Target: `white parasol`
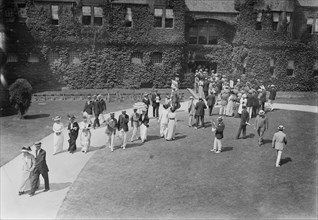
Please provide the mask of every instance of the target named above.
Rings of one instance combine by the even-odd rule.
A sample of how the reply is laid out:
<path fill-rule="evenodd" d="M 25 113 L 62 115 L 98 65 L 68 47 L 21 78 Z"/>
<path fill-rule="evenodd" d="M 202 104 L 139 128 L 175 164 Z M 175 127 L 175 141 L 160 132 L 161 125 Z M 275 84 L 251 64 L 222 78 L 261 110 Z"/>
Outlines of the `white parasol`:
<path fill-rule="evenodd" d="M 141 102 L 138 102 L 134 104 L 133 107 L 134 108 L 135 108 L 139 110 L 147 110 L 147 105 L 145 103 Z"/>

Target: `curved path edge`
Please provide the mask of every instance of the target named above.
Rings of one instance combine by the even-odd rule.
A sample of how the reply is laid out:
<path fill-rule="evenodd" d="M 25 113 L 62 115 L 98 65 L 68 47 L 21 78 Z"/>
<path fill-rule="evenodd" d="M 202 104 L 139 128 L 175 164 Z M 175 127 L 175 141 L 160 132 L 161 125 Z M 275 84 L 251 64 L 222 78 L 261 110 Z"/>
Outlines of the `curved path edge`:
<path fill-rule="evenodd" d="M 18 189 L 20 184 L 21 172 L 21 154 L 0 168 L 0 172 L 1 180 L 0 184 L 1 190 L 1 219 L 55 219 L 59 209 L 65 198 L 71 186 L 83 168 L 95 152 L 105 147 L 105 137 L 104 132 L 105 128 L 103 127 L 92 131 L 92 141 L 90 151 L 86 154 L 79 151 L 73 154 L 69 154 L 67 151 L 68 145 L 67 131 L 64 129 L 64 151 L 54 156 L 52 155 L 53 147 L 53 134 L 46 137 L 41 140 L 43 149 L 45 149 L 47 153 L 47 162 L 50 170 L 49 174 L 50 184 L 51 191 L 43 193 L 43 180 L 40 176 L 41 184 L 40 190 L 31 198 L 27 195 L 18 196 Z M 295 105 L 275 103 L 274 107 L 279 109 L 300 111 L 318 113 L 318 106 L 311 106 Z M 182 102 L 180 111 L 186 111 L 188 102 Z M 114 112 L 116 119 L 121 112 L 121 111 Z M 133 109 L 127 109 L 127 114 L 131 114 Z M 77 144 L 79 149 L 79 138 Z M 109 150 L 108 147 L 102 150 Z M 148 111 L 152 112 L 152 108 Z M 109 113 L 104 116 L 109 116 Z M 34 150 L 32 153 L 35 154 Z"/>

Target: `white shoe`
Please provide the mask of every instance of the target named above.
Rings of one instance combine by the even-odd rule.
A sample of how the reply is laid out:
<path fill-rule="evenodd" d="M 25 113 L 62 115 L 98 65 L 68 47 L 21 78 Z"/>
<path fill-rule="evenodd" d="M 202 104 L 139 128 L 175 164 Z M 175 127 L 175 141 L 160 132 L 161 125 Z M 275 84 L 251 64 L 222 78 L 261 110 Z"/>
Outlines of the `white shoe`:
<path fill-rule="evenodd" d="M 280 167 L 280 165 L 276 165 L 276 167 Z"/>
<path fill-rule="evenodd" d="M 215 149 L 210 149 L 211 152 L 215 152 L 217 150 Z"/>
<path fill-rule="evenodd" d="M 216 153 L 221 153 L 221 151 L 216 151 Z"/>
<path fill-rule="evenodd" d="M 113 150 L 115 149 L 111 148 L 111 152 L 115 151 Z"/>

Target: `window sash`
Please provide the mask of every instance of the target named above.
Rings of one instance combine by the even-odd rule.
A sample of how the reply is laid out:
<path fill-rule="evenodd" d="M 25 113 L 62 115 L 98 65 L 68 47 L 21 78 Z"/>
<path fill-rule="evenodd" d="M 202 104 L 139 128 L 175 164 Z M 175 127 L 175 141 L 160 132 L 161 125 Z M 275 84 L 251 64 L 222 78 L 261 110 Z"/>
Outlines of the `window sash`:
<path fill-rule="evenodd" d="M 94 17 L 103 17 L 103 8 L 101 7 L 94 7 Z"/>
<path fill-rule="evenodd" d="M 313 25 L 313 23 L 314 19 L 312 18 L 307 18 L 307 25 Z"/>
<path fill-rule="evenodd" d="M 82 15 L 85 16 L 91 16 L 91 7 L 89 6 L 83 6 L 82 9 Z"/>
<path fill-rule="evenodd" d="M 166 9 L 166 18 L 170 18 L 173 19 L 174 17 L 173 9 Z"/>
<path fill-rule="evenodd" d="M 294 69 L 294 61 L 290 60 L 288 62 L 287 69 Z"/>
<path fill-rule="evenodd" d="M 131 22 L 132 20 L 132 13 L 131 8 L 127 8 L 126 15 L 126 20 Z"/>
<path fill-rule="evenodd" d="M 291 14 L 289 13 L 286 14 L 287 23 L 290 23 L 291 18 Z"/>
<path fill-rule="evenodd" d="M 28 62 L 32 63 L 36 63 L 39 62 L 39 55 L 35 54 L 30 54 L 28 58 Z"/>
<path fill-rule="evenodd" d="M 26 7 L 19 7 L 18 10 L 18 16 L 19 18 L 23 18 L 23 19 L 27 18 L 27 14 Z"/>
<path fill-rule="evenodd" d="M 262 18 L 262 13 L 260 11 L 257 15 L 257 19 L 256 20 L 257 22 L 261 22 Z"/>
<path fill-rule="evenodd" d="M 318 18 L 316 18 L 315 23 L 315 32 L 318 33 Z"/>
<path fill-rule="evenodd" d="M 155 14 L 154 12 L 155 16 L 156 17 L 162 17 L 163 15 L 163 10 L 161 9 L 155 9 Z"/>
<path fill-rule="evenodd" d="M 273 12 L 273 22 L 279 22 L 279 18 L 280 14 L 277 12 Z"/>
<path fill-rule="evenodd" d="M 53 5 L 51 6 L 52 12 L 52 19 L 57 20 L 59 19 L 58 12 L 58 6 L 57 5 Z"/>
<path fill-rule="evenodd" d="M 314 65 L 313 69 L 316 70 L 318 70 L 318 60 L 316 60 L 314 64 Z"/>

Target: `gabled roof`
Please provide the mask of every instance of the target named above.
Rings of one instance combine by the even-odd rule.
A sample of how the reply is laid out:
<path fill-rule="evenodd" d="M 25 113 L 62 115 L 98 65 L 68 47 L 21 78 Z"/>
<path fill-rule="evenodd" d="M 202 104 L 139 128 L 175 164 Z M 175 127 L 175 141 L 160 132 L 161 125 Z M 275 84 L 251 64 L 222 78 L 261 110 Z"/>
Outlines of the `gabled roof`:
<path fill-rule="evenodd" d="M 282 11 L 293 12 L 294 10 L 294 0 L 264 0 L 262 1 L 258 1 L 254 8 L 256 9 L 263 10 L 267 10 L 268 8 L 268 7 L 273 11 Z"/>
<path fill-rule="evenodd" d="M 228 13 L 238 13 L 234 8 L 234 0 L 185 0 L 186 5 L 189 11 L 192 12 L 209 12 Z"/>
<path fill-rule="evenodd" d="M 299 4 L 304 7 L 318 7 L 318 0 L 298 0 Z"/>

